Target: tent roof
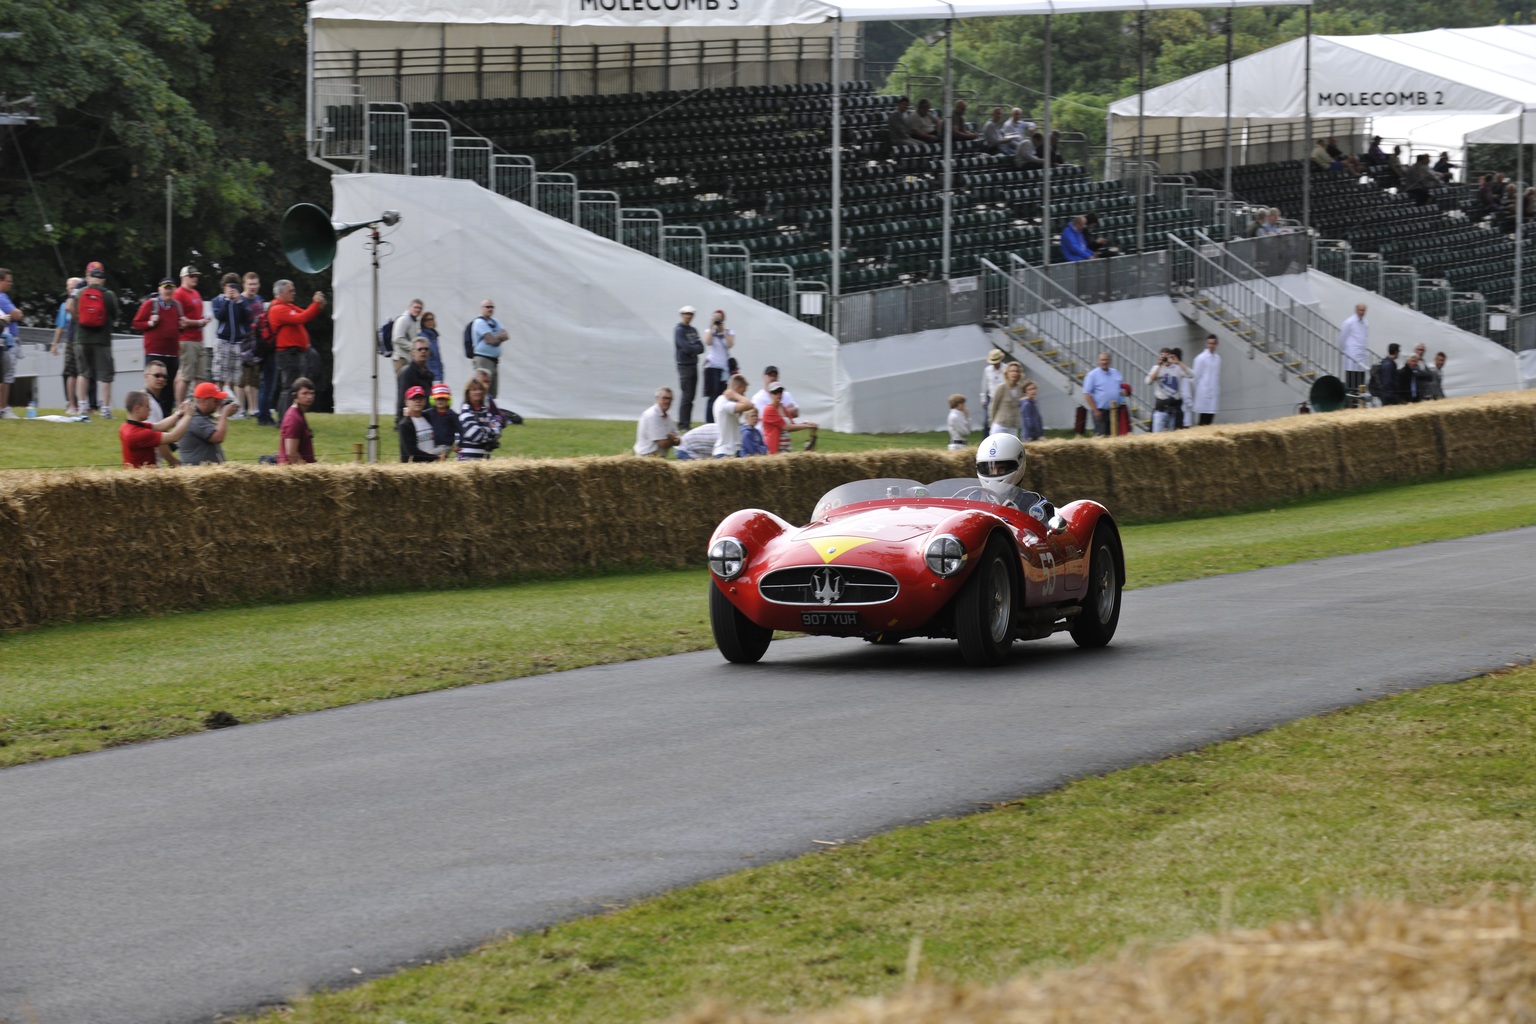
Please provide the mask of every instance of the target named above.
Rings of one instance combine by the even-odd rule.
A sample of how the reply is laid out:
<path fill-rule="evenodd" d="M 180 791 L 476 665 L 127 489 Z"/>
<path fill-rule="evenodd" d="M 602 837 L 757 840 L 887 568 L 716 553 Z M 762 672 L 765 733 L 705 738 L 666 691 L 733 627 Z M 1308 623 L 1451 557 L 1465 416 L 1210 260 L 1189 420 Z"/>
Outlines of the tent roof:
<path fill-rule="evenodd" d="M 937 19 L 1175 9 L 1269 6 L 1269 0 L 950 0 L 682 0 L 423 0 L 310 0 L 309 10 L 312 20 L 447 24 L 520 24 L 630 28 L 639 27 L 722 27 L 820 23 L 839 18 L 848 21 L 873 21 L 903 19 Z M 1309 6 L 1313 0 L 1285 0 L 1287 5 Z"/>
<path fill-rule="evenodd" d="M 1313 36 L 1311 70 L 1311 113 L 1322 117 L 1420 114 L 1433 115 L 1514 113 L 1536 104 L 1536 26 L 1495 26 L 1391 35 Z M 1304 39 L 1295 39 L 1233 62 L 1233 116 L 1239 118 L 1296 118 L 1304 115 Z M 1145 114 L 1162 117 L 1222 117 L 1225 112 L 1225 65 L 1221 65 L 1146 92 Z M 1112 115 L 1133 117 L 1138 109 L 1135 95 L 1111 104 Z"/>
<path fill-rule="evenodd" d="M 1467 144 L 1482 144 L 1491 143 L 1514 144 L 1536 142 L 1536 109 L 1528 109 L 1524 113 L 1466 133 L 1464 140 Z M 1521 122 L 1524 118 L 1523 133 Z"/>

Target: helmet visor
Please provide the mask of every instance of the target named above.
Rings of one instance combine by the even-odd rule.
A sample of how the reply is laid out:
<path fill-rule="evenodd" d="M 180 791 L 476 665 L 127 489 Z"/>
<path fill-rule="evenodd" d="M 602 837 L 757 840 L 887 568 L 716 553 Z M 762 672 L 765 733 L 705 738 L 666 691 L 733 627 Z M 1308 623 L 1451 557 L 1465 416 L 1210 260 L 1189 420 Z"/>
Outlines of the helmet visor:
<path fill-rule="evenodd" d="M 992 478 L 1010 476 L 1018 470 L 1020 464 L 1018 460 L 995 460 L 991 461 L 978 461 L 977 466 L 977 475 Z"/>

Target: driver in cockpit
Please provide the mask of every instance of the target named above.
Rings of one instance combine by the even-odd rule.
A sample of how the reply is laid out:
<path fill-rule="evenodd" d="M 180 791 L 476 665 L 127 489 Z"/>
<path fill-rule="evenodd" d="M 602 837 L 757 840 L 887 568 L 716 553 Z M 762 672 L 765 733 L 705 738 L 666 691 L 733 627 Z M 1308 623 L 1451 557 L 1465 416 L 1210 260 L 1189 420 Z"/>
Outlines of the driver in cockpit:
<path fill-rule="evenodd" d="M 1023 442 L 1016 436 L 1006 433 L 996 433 L 987 437 L 978 448 L 976 456 L 977 477 L 981 487 L 1000 504 L 1022 510 L 1046 525 L 1056 513 L 1054 505 L 1038 493 L 1018 487 L 1018 482 L 1023 479 L 1025 467 Z"/>

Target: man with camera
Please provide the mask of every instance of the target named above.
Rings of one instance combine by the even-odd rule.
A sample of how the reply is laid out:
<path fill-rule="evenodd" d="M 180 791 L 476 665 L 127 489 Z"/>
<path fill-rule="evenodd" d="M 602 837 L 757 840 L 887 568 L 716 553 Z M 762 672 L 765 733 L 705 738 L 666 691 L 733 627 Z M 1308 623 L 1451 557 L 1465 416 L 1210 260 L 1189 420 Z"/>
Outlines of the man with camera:
<path fill-rule="evenodd" d="M 1191 377 L 1191 373 L 1172 350 L 1166 347 L 1160 350 L 1158 364 L 1147 373 L 1147 382 L 1154 385 L 1154 410 L 1152 420 L 1153 433 L 1177 429 L 1183 425 L 1183 383 Z"/>
<path fill-rule="evenodd" d="M 714 405 L 725 389 L 725 384 L 729 371 L 729 351 L 735 345 L 735 332 L 725 326 L 725 311 L 717 309 L 712 315 L 710 325 L 705 331 L 702 338 L 706 353 L 704 379 L 705 423 L 714 423 Z"/>
<path fill-rule="evenodd" d="M 190 466 L 224 463 L 225 457 L 221 446 L 227 434 L 229 419 L 237 407 L 228 394 L 211 381 L 196 384 L 193 394 L 194 412 L 180 445 L 179 454 L 183 465 Z"/>

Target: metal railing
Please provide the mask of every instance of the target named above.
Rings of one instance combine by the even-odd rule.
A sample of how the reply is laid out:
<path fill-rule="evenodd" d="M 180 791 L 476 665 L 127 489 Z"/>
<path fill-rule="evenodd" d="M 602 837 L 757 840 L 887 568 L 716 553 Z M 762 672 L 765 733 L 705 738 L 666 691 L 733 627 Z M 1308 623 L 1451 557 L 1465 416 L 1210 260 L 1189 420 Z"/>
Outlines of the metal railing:
<path fill-rule="evenodd" d="M 1167 236 L 1174 263 L 1174 287 L 1184 289 L 1188 297 L 1235 336 L 1245 339 L 1256 351 L 1265 354 L 1280 366 L 1283 380 L 1291 374 L 1305 379 L 1342 373 L 1343 357 L 1332 327 L 1320 315 L 1207 236 L 1197 233 L 1197 246 L 1189 245 L 1173 235 Z"/>
<path fill-rule="evenodd" d="M 840 344 L 956 326 L 982 323 L 985 313 L 983 295 L 976 278 L 956 278 L 949 281 L 931 281 L 845 295 L 839 298 L 838 339 Z"/>
<path fill-rule="evenodd" d="M 326 51 L 314 54 L 312 86 L 318 127 L 323 121 L 330 98 L 355 89 L 368 101 L 413 103 L 492 98 L 569 96 L 695 89 L 713 84 L 778 85 L 825 82 L 830 79 L 833 38 L 828 36 L 790 36 L 550 46 L 488 46 Z M 863 77 L 863 58 L 854 48 L 857 36 L 848 32 L 844 45 L 843 74 L 854 79 Z"/>
<path fill-rule="evenodd" d="M 1167 251 L 1157 250 L 1143 253 L 1109 258 L 1052 264 L 1044 271 L 1054 283 L 1083 303 L 1092 304 L 1138 298 L 1167 295 L 1169 287 Z"/>
<path fill-rule="evenodd" d="M 1107 351 L 1124 376 L 1132 380 L 1156 363 L 1157 355 L 1150 347 L 1123 330 L 1044 273 L 1015 254 L 1010 254 L 1010 265 L 1007 271 L 985 259 L 981 261 L 987 281 L 985 289 L 991 303 L 1000 303 L 1006 332 L 1036 357 L 1051 365 L 1068 383 L 1068 391 L 1079 387 L 1101 352 Z M 1134 393 L 1127 401 L 1134 422 L 1142 426 L 1148 417 Z"/>

